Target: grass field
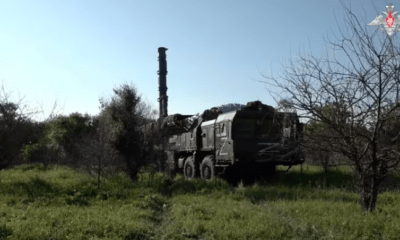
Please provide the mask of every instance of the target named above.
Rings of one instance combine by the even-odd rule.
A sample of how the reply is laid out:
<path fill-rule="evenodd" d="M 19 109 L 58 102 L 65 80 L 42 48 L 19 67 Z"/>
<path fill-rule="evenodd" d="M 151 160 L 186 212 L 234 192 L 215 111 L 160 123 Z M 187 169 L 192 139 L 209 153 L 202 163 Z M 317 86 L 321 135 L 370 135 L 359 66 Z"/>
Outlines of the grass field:
<path fill-rule="evenodd" d="M 350 171 L 345 168 L 335 170 L 325 175 L 320 167 L 312 166 L 293 167 L 288 173 L 281 168 L 275 176 L 261 183 L 246 187 L 242 185 L 231 187 L 225 181 L 217 179 L 207 182 L 199 180 L 186 181 L 179 174 L 171 185 L 158 173 L 152 177 L 149 173 L 143 173 L 138 182 L 133 183 L 123 174 L 105 180 L 101 190 L 97 190 L 96 178 L 78 172 L 65 167 L 56 166 L 46 169 L 39 165 L 25 165 L 12 169 L 0 171 L 0 239 L 400 239 L 400 192 L 397 188 L 399 176 L 393 176 L 386 184 L 387 190 L 379 196 L 377 210 L 371 214 L 363 213 L 357 203 L 358 195 L 354 190 Z"/>

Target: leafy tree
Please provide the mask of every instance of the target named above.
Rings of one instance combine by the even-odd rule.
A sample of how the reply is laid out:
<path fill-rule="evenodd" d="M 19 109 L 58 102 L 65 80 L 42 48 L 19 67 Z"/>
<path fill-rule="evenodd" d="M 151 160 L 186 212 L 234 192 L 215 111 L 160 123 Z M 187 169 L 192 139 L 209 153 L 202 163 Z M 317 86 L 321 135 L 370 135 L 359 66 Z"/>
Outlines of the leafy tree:
<path fill-rule="evenodd" d="M 39 111 L 29 109 L 27 105 L 23 102 L 23 98 L 16 101 L 11 101 L 10 93 L 5 92 L 4 84 L 0 89 L 0 165 L 0 169 L 8 167 L 19 163 L 20 151 L 23 145 L 31 141 L 34 137 L 37 124 L 31 120 L 31 117 Z"/>
<path fill-rule="evenodd" d="M 93 127 L 87 124 L 90 119 L 89 115 L 83 115 L 79 113 L 72 113 L 68 116 L 57 116 L 43 124 L 42 135 L 39 142 L 25 145 L 23 149 L 23 157 L 28 161 L 35 159 L 37 161 L 41 161 L 46 165 L 55 161 L 56 160 L 61 163 L 63 158 L 67 164 L 79 165 L 80 154 L 76 143 L 80 141 L 80 139 L 94 130 Z"/>
<path fill-rule="evenodd" d="M 128 173 L 131 179 L 135 181 L 139 172 L 140 168 L 148 164 L 146 161 L 146 154 L 143 135 L 140 129 L 140 127 L 150 122 L 154 112 L 149 105 L 144 102 L 134 86 L 125 83 L 119 87 L 114 89 L 114 94 L 110 100 L 100 99 L 101 107 L 101 112 L 99 118 L 102 124 L 106 124 L 107 128 L 106 133 L 110 143 L 123 157 L 125 161 Z"/>

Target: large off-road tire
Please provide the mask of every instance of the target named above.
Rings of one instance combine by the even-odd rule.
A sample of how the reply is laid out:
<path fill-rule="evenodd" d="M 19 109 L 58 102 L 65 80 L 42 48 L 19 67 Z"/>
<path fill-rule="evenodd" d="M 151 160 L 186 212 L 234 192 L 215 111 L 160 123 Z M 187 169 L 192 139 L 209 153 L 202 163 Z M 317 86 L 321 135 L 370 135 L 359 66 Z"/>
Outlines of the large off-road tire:
<path fill-rule="evenodd" d="M 213 161 L 213 156 L 206 156 L 203 160 L 200 167 L 201 179 L 208 181 L 212 179 L 211 178 L 215 177 L 216 171 Z"/>
<path fill-rule="evenodd" d="M 192 156 L 191 156 L 187 158 L 184 165 L 184 174 L 185 178 L 189 180 L 192 179 L 197 178 L 199 175 L 199 170 L 197 165 L 195 164 Z"/>

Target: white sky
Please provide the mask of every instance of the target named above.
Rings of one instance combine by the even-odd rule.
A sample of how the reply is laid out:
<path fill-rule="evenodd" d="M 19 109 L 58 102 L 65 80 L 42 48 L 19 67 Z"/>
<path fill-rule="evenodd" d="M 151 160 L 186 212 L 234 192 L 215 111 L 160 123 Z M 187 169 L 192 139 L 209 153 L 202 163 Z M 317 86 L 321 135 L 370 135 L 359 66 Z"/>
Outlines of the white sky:
<path fill-rule="evenodd" d="M 56 99 L 64 107 L 63 114 L 75 112 L 94 114 L 99 113 L 99 97 L 111 96 L 113 88 L 125 82 L 133 82 L 141 93 L 158 109 L 158 47 L 167 47 L 167 83 L 169 100 L 168 113 L 194 114 L 215 106 L 228 103 L 246 103 L 250 101 L 260 100 L 264 103 L 275 106 L 264 85 L 252 80 L 263 80 L 260 73 L 269 74 L 272 68 L 276 75 L 282 71 L 281 64 L 302 52 L 311 50 L 314 54 L 321 54 L 324 50 L 323 38 L 338 33 L 335 15 L 341 27 L 344 12 L 339 1 L 333 0 L 240 1 L 230 0 L 213 1 L 209 0 L 133 1 L 80 0 L 76 1 L 23 1 L 5 0 L 0 2 L 0 78 L 7 91 L 12 91 L 14 99 L 21 93 L 32 107 L 42 104 L 48 112 Z M 379 12 L 384 11 L 387 1 L 352 0 L 343 2 L 366 24 L 374 19 Z M 400 1 L 393 1 L 396 10 L 400 10 Z"/>

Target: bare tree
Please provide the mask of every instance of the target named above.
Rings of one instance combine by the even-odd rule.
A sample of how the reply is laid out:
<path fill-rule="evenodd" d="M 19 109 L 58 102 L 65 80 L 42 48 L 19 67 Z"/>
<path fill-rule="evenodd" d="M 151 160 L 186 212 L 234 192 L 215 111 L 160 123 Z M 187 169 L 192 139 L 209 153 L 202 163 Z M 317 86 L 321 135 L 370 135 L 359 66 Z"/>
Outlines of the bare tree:
<path fill-rule="evenodd" d="M 400 154 L 397 142 L 400 133 L 393 130 L 394 118 L 400 105 L 399 103 L 391 103 L 390 100 L 397 98 L 400 81 L 397 74 L 400 69 L 399 43 L 394 40 L 395 33 L 391 38 L 377 29 L 367 29 L 366 23 L 361 23 L 349 8 L 344 7 L 346 14 L 346 29 L 341 29 L 340 37 L 327 41 L 332 51 L 321 57 L 317 57 L 311 54 L 299 57 L 298 62 L 292 59 L 282 75 L 277 77 L 264 75 L 267 83 L 278 87 L 290 99 L 293 106 L 303 118 L 316 121 L 323 124 L 324 128 L 316 129 L 311 133 L 304 132 L 306 138 L 316 147 L 325 149 L 332 153 L 337 153 L 343 156 L 352 163 L 360 196 L 360 204 L 364 210 L 371 211 L 375 209 L 383 181 L 391 169 L 395 168 L 400 162 Z M 323 106 L 330 106 L 328 111 Z"/>
<path fill-rule="evenodd" d="M 287 98 L 282 98 L 284 99 L 280 99 L 277 103 L 277 110 L 281 112 L 293 112 L 297 111 L 293 108 L 293 104 L 291 100 Z"/>
<path fill-rule="evenodd" d="M 86 135 L 76 144 L 79 149 L 79 167 L 86 172 L 93 174 L 97 176 L 97 186 L 100 190 L 101 183 L 101 179 L 117 173 L 124 168 L 123 160 L 117 150 L 110 145 L 109 136 L 103 122 L 95 121 L 94 126 L 95 132 Z"/>
<path fill-rule="evenodd" d="M 309 121 L 304 130 L 306 133 L 303 144 L 307 156 L 307 160 L 312 163 L 320 164 L 324 168 L 324 172 L 327 173 L 330 167 L 338 166 L 339 162 L 343 162 L 339 153 L 332 152 L 329 145 L 326 145 L 326 142 L 322 142 L 317 139 L 323 138 L 326 136 L 334 136 L 336 133 L 325 123 L 319 119 L 315 116 L 314 118 Z M 337 103 L 333 104 L 328 104 L 322 107 L 319 111 L 323 111 L 325 116 L 335 122 L 346 124 L 346 121 L 349 116 L 349 113 L 345 111 L 346 107 L 343 103 Z M 311 138 L 308 136 L 312 136 Z"/>

